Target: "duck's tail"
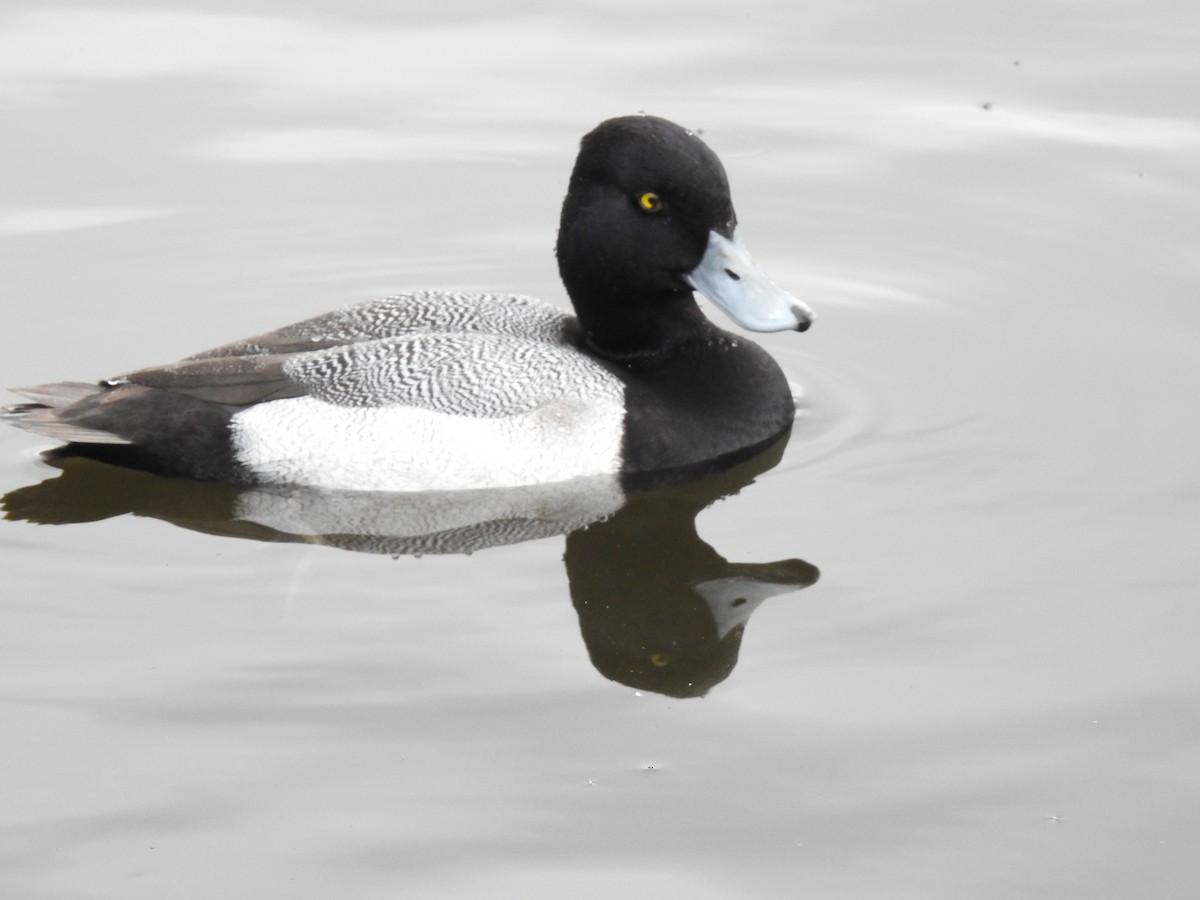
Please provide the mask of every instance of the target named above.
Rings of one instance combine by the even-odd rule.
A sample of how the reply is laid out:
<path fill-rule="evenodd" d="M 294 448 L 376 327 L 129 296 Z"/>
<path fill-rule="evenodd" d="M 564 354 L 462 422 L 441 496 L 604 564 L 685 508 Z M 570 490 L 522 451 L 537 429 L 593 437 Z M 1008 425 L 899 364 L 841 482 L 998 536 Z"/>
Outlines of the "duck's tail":
<path fill-rule="evenodd" d="M 107 386 L 77 382 L 59 382 L 25 388 L 12 389 L 14 393 L 28 398 L 34 402 L 0 408 L 0 420 L 17 427 L 68 443 L 99 444 L 130 444 L 129 440 L 113 433 L 72 422 L 71 413 L 78 404 L 85 403 L 90 407 L 99 395 L 110 390 Z"/>

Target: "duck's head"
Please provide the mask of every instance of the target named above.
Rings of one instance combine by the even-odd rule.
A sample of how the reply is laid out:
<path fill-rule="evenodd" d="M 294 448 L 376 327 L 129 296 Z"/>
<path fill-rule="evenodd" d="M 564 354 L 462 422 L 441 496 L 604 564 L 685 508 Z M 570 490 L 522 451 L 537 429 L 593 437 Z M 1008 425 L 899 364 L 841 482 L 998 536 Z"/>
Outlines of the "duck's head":
<path fill-rule="evenodd" d="M 563 206 L 556 250 L 560 273 L 587 336 L 597 350 L 615 355 L 654 352 L 689 338 L 707 326 L 691 292 L 698 289 L 744 328 L 756 331 L 806 330 L 815 317 L 809 308 L 770 281 L 749 256 L 741 242 L 724 168 L 715 154 L 694 133 L 663 119 L 647 115 L 608 119 L 583 138 Z"/>

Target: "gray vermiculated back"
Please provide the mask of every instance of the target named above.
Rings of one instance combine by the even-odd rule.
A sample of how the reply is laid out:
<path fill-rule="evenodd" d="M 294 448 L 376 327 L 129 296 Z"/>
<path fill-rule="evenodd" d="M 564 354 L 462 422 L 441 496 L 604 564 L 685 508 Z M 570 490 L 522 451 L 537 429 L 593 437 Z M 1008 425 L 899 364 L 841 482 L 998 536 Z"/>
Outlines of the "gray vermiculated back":
<path fill-rule="evenodd" d="M 624 389 L 609 372 L 579 351 L 521 338 L 492 334 L 424 334 L 365 342 L 295 355 L 283 366 L 288 377 L 305 385 L 313 397 L 342 406 L 410 405 L 439 412 L 480 417 L 494 417 L 521 414 L 560 400 L 620 399 Z"/>
<path fill-rule="evenodd" d="M 194 355 L 191 359 L 283 352 L 299 352 L 369 340 L 419 333 L 471 333 L 502 334 L 549 342 L 560 340 L 572 319 L 567 313 L 543 301 L 521 295 L 430 291 L 419 291 L 390 296 L 354 305 Z"/>

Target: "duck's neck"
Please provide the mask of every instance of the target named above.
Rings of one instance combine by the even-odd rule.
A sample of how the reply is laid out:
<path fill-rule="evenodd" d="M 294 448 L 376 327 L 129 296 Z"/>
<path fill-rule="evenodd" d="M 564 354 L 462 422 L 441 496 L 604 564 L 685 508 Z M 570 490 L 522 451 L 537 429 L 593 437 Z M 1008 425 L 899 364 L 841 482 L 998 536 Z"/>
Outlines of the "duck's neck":
<path fill-rule="evenodd" d="M 691 292 L 680 291 L 631 302 L 615 299 L 610 295 L 591 294 L 586 290 L 571 292 L 572 302 L 589 347 L 598 354 L 616 360 L 650 356 L 667 352 L 679 345 L 703 338 L 715 328 L 700 310 Z"/>

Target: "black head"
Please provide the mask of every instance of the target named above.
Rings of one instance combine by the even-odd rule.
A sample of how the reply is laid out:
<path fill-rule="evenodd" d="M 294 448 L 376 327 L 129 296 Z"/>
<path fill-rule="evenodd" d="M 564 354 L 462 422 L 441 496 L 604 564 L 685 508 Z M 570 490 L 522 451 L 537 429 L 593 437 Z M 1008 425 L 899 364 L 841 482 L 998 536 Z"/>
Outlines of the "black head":
<path fill-rule="evenodd" d="M 704 325 L 685 277 L 703 258 L 711 231 L 731 238 L 736 221 L 724 168 L 714 153 L 693 133 L 664 119 L 648 116 L 632 116 L 607 120 L 583 138 L 563 206 L 556 250 L 560 273 L 584 329 L 597 347 L 614 353 L 650 351 L 688 335 Z"/>

